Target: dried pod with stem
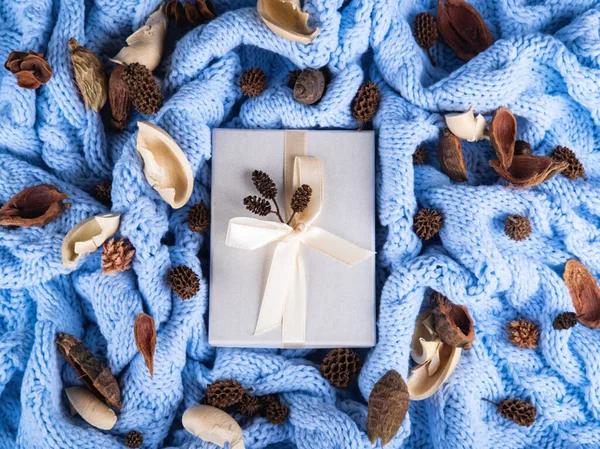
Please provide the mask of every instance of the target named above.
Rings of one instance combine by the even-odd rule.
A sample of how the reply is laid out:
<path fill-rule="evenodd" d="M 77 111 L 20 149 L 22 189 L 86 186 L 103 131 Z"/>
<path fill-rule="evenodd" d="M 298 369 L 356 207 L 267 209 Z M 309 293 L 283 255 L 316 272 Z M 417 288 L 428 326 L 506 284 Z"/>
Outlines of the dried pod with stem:
<path fill-rule="evenodd" d="M 151 377 L 153 377 L 154 354 L 156 346 L 156 330 L 154 320 L 152 317 L 144 313 L 139 313 L 134 323 L 134 336 L 137 348 L 142 355 Z"/>
<path fill-rule="evenodd" d="M 493 147 L 500 162 L 505 169 L 511 166 L 514 154 L 517 131 L 517 124 L 516 119 L 509 109 L 502 107 L 495 111 L 490 125 L 489 134 L 490 140 Z"/>
<path fill-rule="evenodd" d="M 381 445 L 384 446 L 391 441 L 398 431 L 407 414 L 410 402 L 408 387 L 400 374 L 394 370 L 390 370 L 378 380 L 370 394 L 368 402 L 367 429 L 369 441 L 374 444 L 378 438 L 381 438 Z"/>
<path fill-rule="evenodd" d="M 42 184 L 27 188 L 21 191 L 8 200 L 0 209 L 0 226 L 19 226 L 24 227 L 39 226 L 43 226 L 59 218 L 65 210 L 71 207 L 71 204 L 62 202 L 69 196 L 61 192 L 54 186 L 47 184 Z"/>
<path fill-rule="evenodd" d="M 564 162 L 556 162 L 550 157 L 531 155 L 520 155 L 513 157 L 512 164 L 508 167 L 504 167 L 499 160 L 490 160 L 489 164 L 497 173 L 500 176 L 516 187 L 525 187 L 538 185 L 550 179 L 567 168 L 568 164 Z"/>
<path fill-rule="evenodd" d="M 466 306 L 453 304 L 449 299 L 438 292 L 434 292 L 430 298 L 433 319 L 435 324 L 435 330 L 443 342 L 450 346 L 459 347 L 463 349 L 470 349 L 475 337 L 474 326 L 473 321 Z"/>
<path fill-rule="evenodd" d="M 107 78 L 102 64 L 98 57 L 90 50 L 80 45 L 75 38 L 70 38 L 68 44 L 70 49 L 75 81 L 78 88 L 85 102 L 86 109 L 91 108 L 98 113 L 107 101 Z"/>
<path fill-rule="evenodd" d="M 462 150 L 462 145 L 459 138 L 452 133 L 449 129 L 444 129 L 442 132 L 438 143 L 437 152 L 438 157 L 442 171 L 454 181 L 459 182 L 467 182 L 467 175 L 466 166 Z"/>
<path fill-rule="evenodd" d="M 526 401 L 514 398 L 509 398 L 502 400 L 499 404 L 488 399 L 483 398 L 481 399 L 496 406 L 499 414 L 505 418 L 512 421 L 518 425 L 527 427 L 533 425 L 535 421 L 537 413 L 536 407 Z"/>
<path fill-rule="evenodd" d="M 111 123 L 116 129 L 121 130 L 126 129 L 131 106 L 131 102 L 128 88 L 122 77 L 125 68 L 119 64 L 113 71 L 110 76 L 109 81 L 108 95 L 111 112 Z"/>
<path fill-rule="evenodd" d="M 298 187 L 292 196 L 290 203 L 290 208 L 294 212 L 286 224 L 290 224 L 298 213 L 302 213 L 307 208 L 312 196 L 312 189 L 308 184 L 304 184 Z"/>
<path fill-rule="evenodd" d="M 579 160 L 574 152 L 566 146 L 557 146 L 550 155 L 551 158 L 558 162 L 566 162 L 568 165 L 566 169 L 561 173 L 570 180 L 574 180 L 580 177 L 587 181 L 583 164 Z"/>
<path fill-rule="evenodd" d="M 299 102 L 306 105 L 311 105 L 317 103 L 323 96 L 325 89 L 325 79 L 323 71 L 310 68 L 302 70 L 297 79 L 294 85 L 294 98 Z"/>
<path fill-rule="evenodd" d="M 600 328 L 600 289 L 596 280 L 585 266 L 580 262 L 574 259 L 570 259 L 566 264 L 563 276 L 565 282 L 569 290 L 576 313 L 579 320 L 585 326 L 595 329 Z"/>

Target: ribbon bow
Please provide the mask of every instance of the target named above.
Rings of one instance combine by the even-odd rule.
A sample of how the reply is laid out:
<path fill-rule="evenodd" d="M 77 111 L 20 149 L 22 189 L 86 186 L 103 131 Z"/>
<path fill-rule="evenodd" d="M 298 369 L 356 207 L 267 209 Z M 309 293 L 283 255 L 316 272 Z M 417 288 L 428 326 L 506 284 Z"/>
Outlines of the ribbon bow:
<path fill-rule="evenodd" d="M 261 334 L 282 325 L 282 341 L 285 346 L 302 346 L 305 341 L 306 317 L 306 296 L 304 263 L 300 253 L 300 244 L 306 245 L 348 266 L 353 266 L 369 258 L 374 252 L 362 248 L 323 229 L 313 225 L 322 210 L 323 187 L 321 165 L 320 159 L 312 157 L 294 157 L 293 183 L 286 183 L 286 197 L 289 199 L 294 191 L 302 184 L 309 184 L 314 192 L 306 209 L 296 215 L 290 224 L 262 220 L 244 217 L 238 217 L 230 219 L 226 241 L 227 246 L 249 250 L 255 250 L 277 241 L 268 276 L 254 335 Z"/>

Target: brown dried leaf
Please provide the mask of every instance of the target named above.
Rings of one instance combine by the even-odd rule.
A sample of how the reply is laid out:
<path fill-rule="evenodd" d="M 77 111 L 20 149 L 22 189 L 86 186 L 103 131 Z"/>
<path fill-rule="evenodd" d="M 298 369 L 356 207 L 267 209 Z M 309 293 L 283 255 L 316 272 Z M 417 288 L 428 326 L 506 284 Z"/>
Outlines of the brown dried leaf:
<path fill-rule="evenodd" d="M 153 371 L 154 355 L 156 344 L 156 332 L 154 320 L 152 317 L 144 313 L 140 313 L 137 317 L 134 324 L 134 336 L 138 350 L 144 358 L 146 366 L 147 366 L 151 377 L 153 376 Z"/>
<path fill-rule="evenodd" d="M 196 6 L 200 14 L 204 19 L 209 20 L 213 20 L 216 16 L 215 10 L 211 0 L 195 0 Z"/>
<path fill-rule="evenodd" d="M 514 156 L 511 165 L 507 168 L 503 167 L 500 161 L 494 160 L 489 161 L 490 166 L 497 172 L 497 174 L 515 186 L 520 187 L 535 186 L 550 179 L 558 173 L 564 170 L 568 167 L 568 163 L 564 162 L 556 162 L 550 157 L 531 155 Z"/>
<path fill-rule="evenodd" d="M 508 168 L 511 164 L 514 156 L 517 133 L 517 123 L 515 117 L 509 109 L 502 107 L 495 112 L 490 125 L 489 137 L 498 158 L 503 167 Z"/>
<path fill-rule="evenodd" d="M 438 292 L 434 292 L 430 299 L 435 327 L 435 331 L 444 343 L 450 346 L 466 349 L 470 349 L 475 337 L 474 328 L 474 324 L 466 306 L 453 304 L 449 299 Z"/>
<path fill-rule="evenodd" d="M 179 28 L 183 28 L 187 23 L 187 19 L 186 17 L 184 8 L 182 4 L 178 1 L 175 2 L 174 11 L 174 15 L 176 22 L 176 26 Z"/>
<path fill-rule="evenodd" d="M 124 70 L 124 66 L 118 65 L 111 74 L 109 81 L 109 101 L 112 119 L 111 122 L 116 129 L 122 130 L 126 128 L 131 105 L 128 88 L 121 76 L 122 76 Z"/>
<path fill-rule="evenodd" d="M 194 27 L 195 27 L 203 23 L 203 20 L 198 10 L 193 2 L 189 2 L 186 0 L 184 4 L 184 8 L 187 21 Z"/>
<path fill-rule="evenodd" d="M 570 292 L 573 304 L 579 320 L 585 326 L 596 329 L 600 327 L 600 289 L 596 280 L 582 263 L 574 259 L 570 259 L 566 264 L 563 278 Z"/>
<path fill-rule="evenodd" d="M 457 182 L 467 182 L 467 177 L 466 166 L 462 150 L 462 145 L 460 139 L 456 136 L 447 128 L 442 131 L 438 144 L 437 153 L 442 171 L 452 179 Z"/>
<path fill-rule="evenodd" d="M 382 439 L 381 444 L 384 446 L 391 441 L 398 431 L 408 411 L 410 400 L 407 386 L 401 375 L 396 370 L 390 370 L 376 383 L 369 397 L 368 404 L 367 429 L 370 442 L 374 444 L 378 437 Z"/>
<path fill-rule="evenodd" d="M 109 368 L 103 365 L 83 344 L 80 340 L 69 334 L 63 333 L 59 333 L 56 342 L 59 349 L 65 358 L 74 369 L 78 376 L 86 385 L 89 389 L 105 400 L 106 403 L 121 410 L 122 405 L 120 397 L 120 389 L 118 383 L 112 374 Z"/>
<path fill-rule="evenodd" d="M 107 99 L 107 80 L 102 63 L 92 51 L 79 45 L 76 39 L 72 38 L 69 41 L 69 45 L 73 67 L 75 82 L 84 100 L 86 108 L 91 108 L 97 112 L 103 107 Z"/>
<path fill-rule="evenodd" d="M 7 201 L 0 209 L 0 226 L 20 226 L 24 227 L 37 226 L 43 226 L 59 218 L 66 209 L 71 207 L 71 204 L 61 202 L 69 196 L 61 192 L 54 186 L 46 184 L 36 185 L 23 190 Z"/>
<path fill-rule="evenodd" d="M 468 61 L 484 50 L 490 47 L 493 43 L 493 38 L 485 22 L 477 10 L 471 5 L 463 0 L 446 0 L 446 5 L 440 0 L 438 0 L 438 5 L 436 17 L 439 31 L 447 45 L 452 48 L 461 60 Z"/>

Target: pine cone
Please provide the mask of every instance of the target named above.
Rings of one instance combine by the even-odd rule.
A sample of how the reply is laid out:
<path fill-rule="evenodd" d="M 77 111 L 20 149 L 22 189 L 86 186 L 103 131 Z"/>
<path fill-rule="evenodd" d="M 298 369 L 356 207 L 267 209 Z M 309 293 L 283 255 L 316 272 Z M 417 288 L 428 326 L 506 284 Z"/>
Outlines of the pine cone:
<path fill-rule="evenodd" d="M 278 401 L 269 403 L 266 409 L 266 413 L 265 414 L 268 421 L 273 424 L 282 424 L 287 418 L 289 414 L 289 410 L 287 406 L 283 404 Z"/>
<path fill-rule="evenodd" d="M 379 106 L 380 98 L 379 90 L 377 86 L 373 81 L 362 84 L 354 98 L 352 105 L 352 115 L 362 128 L 364 123 L 371 121 L 376 113 Z"/>
<path fill-rule="evenodd" d="M 569 165 L 565 170 L 560 173 L 572 181 L 580 177 L 587 181 L 584 167 L 573 151 L 566 147 L 561 146 L 557 146 L 550 155 L 551 158 L 558 162 L 567 162 Z"/>
<path fill-rule="evenodd" d="M 553 328 L 556 330 L 566 330 L 571 328 L 575 326 L 578 322 L 577 315 L 573 312 L 563 312 L 556 316 L 553 321 Z"/>
<path fill-rule="evenodd" d="M 218 380 L 213 383 L 208 385 L 206 391 L 209 404 L 219 408 L 225 408 L 240 403 L 245 393 L 243 386 L 238 381 L 231 379 L 225 379 L 223 380 Z"/>
<path fill-rule="evenodd" d="M 513 240 L 517 241 L 521 241 L 527 239 L 530 235 L 532 231 L 531 225 L 529 220 L 527 217 L 519 215 L 509 215 L 505 221 L 505 232 L 507 236 Z"/>
<path fill-rule="evenodd" d="M 529 143 L 523 140 L 517 140 L 515 143 L 514 151 L 514 155 L 529 155 L 532 153 L 531 146 Z"/>
<path fill-rule="evenodd" d="M 423 240 L 429 240 L 439 231 L 443 223 L 443 219 L 442 215 L 439 211 L 432 209 L 425 208 L 419 210 L 415 215 L 413 228 L 416 235 Z"/>
<path fill-rule="evenodd" d="M 120 271 L 126 271 L 130 269 L 132 265 L 133 258 L 135 254 L 135 250 L 129 241 L 122 239 L 123 238 L 116 240 L 114 238 L 107 241 L 103 244 L 103 250 L 101 258 L 102 270 L 102 274 L 113 274 Z"/>
<path fill-rule="evenodd" d="M 275 199 L 278 192 L 277 188 L 275 184 L 269 175 L 259 170 L 254 170 L 252 174 L 252 180 L 258 192 L 265 198 L 271 200 Z"/>
<path fill-rule="evenodd" d="M 359 372 L 361 367 L 361 361 L 357 352 L 351 349 L 340 349 L 333 349 L 327 354 L 322 363 L 320 369 L 322 375 L 326 379 L 333 385 L 339 388 L 346 388 Z"/>
<path fill-rule="evenodd" d="M 171 288 L 176 294 L 179 297 L 183 300 L 187 300 L 193 298 L 198 293 L 200 286 L 198 277 L 192 269 L 183 265 L 178 265 L 171 269 L 168 274 L 168 282 Z"/>
<path fill-rule="evenodd" d="M 138 448 L 142 446 L 143 442 L 143 435 L 141 432 L 137 431 L 134 430 L 127 433 L 125 437 L 125 446 L 129 448 Z"/>
<path fill-rule="evenodd" d="M 209 226 L 209 213 L 204 201 L 200 201 L 200 203 L 193 205 L 190 209 L 188 215 L 188 226 L 191 231 L 201 233 L 207 230 Z"/>
<path fill-rule="evenodd" d="M 279 402 L 279 401 L 276 395 L 272 394 L 269 394 L 261 396 L 258 397 L 265 411 L 268 405 L 274 402 Z"/>
<path fill-rule="evenodd" d="M 264 198 L 260 198 L 256 196 L 247 196 L 243 201 L 243 203 L 249 211 L 260 216 L 264 216 L 268 215 L 271 211 L 271 205 L 268 200 Z"/>
<path fill-rule="evenodd" d="M 263 93 L 267 86 L 267 78 L 265 73 L 262 69 L 258 68 L 253 68 L 244 72 L 240 78 L 240 87 L 243 93 L 249 97 L 255 97 Z"/>
<path fill-rule="evenodd" d="M 132 103 L 137 110 L 144 115 L 150 115 L 158 112 L 163 102 L 163 98 L 158 84 L 151 71 L 141 64 L 137 63 L 126 65 L 121 78 L 128 88 Z"/>
<path fill-rule="evenodd" d="M 438 30 L 436 21 L 433 15 L 428 12 L 422 12 L 415 16 L 413 31 L 414 38 L 419 46 L 427 51 L 427 54 L 433 66 L 436 65 L 429 50 L 434 46 L 438 38 Z"/>
<path fill-rule="evenodd" d="M 98 183 L 95 188 L 95 198 L 103 204 L 111 208 L 112 202 L 111 195 L 112 183 L 110 180 L 103 180 Z"/>
<path fill-rule="evenodd" d="M 539 331 L 537 325 L 531 321 L 525 319 L 513 320 L 507 324 L 506 330 L 509 335 L 508 340 L 513 344 L 521 348 L 533 349 L 538 347 L 539 335 Z"/>
<path fill-rule="evenodd" d="M 259 397 L 249 395 L 245 394 L 242 398 L 240 402 L 239 409 L 240 413 L 245 416 L 251 417 L 255 416 L 259 414 L 263 408 L 263 406 Z"/>
<path fill-rule="evenodd" d="M 503 399 L 500 403 L 495 403 L 489 400 L 485 399 L 484 400 L 497 406 L 497 410 L 500 415 L 508 419 L 521 426 L 530 426 L 534 424 L 537 413 L 536 407 L 528 402 L 514 398 Z"/>
<path fill-rule="evenodd" d="M 413 154 L 413 164 L 416 165 L 423 165 L 427 161 L 427 157 L 428 157 L 426 149 L 420 146 L 418 146 Z"/>
<path fill-rule="evenodd" d="M 312 192 L 312 188 L 307 184 L 303 184 L 295 191 L 291 199 L 291 203 L 290 207 L 294 213 L 300 213 L 304 211 L 308 205 L 311 199 Z"/>
<path fill-rule="evenodd" d="M 288 83 L 288 87 L 292 89 L 294 89 L 294 87 L 298 78 L 302 71 L 303 70 L 298 69 L 297 70 L 293 70 L 289 72 Z"/>

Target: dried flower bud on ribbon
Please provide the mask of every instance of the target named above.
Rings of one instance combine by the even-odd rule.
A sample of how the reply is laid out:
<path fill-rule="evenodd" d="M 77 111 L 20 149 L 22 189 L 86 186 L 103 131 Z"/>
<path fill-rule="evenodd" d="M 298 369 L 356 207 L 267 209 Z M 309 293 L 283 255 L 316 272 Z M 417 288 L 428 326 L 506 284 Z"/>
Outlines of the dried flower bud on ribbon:
<path fill-rule="evenodd" d="M 114 127 L 119 130 L 126 129 L 131 106 L 128 88 L 122 78 L 123 73 L 125 69 L 123 65 L 118 65 L 111 74 L 109 81 L 109 101 L 111 112 L 111 122 Z"/>
<path fill-rule="evenodd" d="M 92 51 L 84 47 L 80 46 L 76 39 L 71 38 L 68 43 L 70 50 L 75 82 L 85 102 L 86 109 L 91 108 L 98 113 L 107 101 L 107 80 L 102 63 Z"/>
<path fill-rule="evenodd" d="M 171 269 L 168 274 L 168 283 L 177 296 L 184 300 L 188 300 L 194 297 L 198 292 L 200 287 L 199 283 L 199 279 L 195 272 L 189 267 L 182 265 L 178 265 Z"/>
<path fill-rule="evenodd" d="M 490 126 L 489 134 L 490 140 L 498 158 L 503 167 L 508 168 L 512 164 L 517 133 L 517 124 L 516 119 L 510 110 L 506 108 L 499 108 L 494 114 Z"/>
<path fill-rule="evenodd" d="M 294 98 L 299 102 L 306 105 L 311 105 L 317 103 L 323 96 L 325 89 L 325 78 L 322 71 L 310 68 L 302 70 L 297 79 L 294 85 Z"/>
<path fill-rule="evenodd" d="M 362 126 L 373 119 L 379 107 L 380 99 L 380 95 L 378 87 L 374 82 L 370 81 L 361 85 L 352 102 L 352 114 L 354 118 L 359 124 L 359 129 L 362 129 Z"/>
<path fill-rule="evenodd" d="M 445 344 L 455 347 L 459 347 L 466 350 L 470 349 L 475 337 L 474 324 L 466 306 L 462 305 L 456 305 L 447 298 L 438 292 L 434 292 L 431 297 L 431 302 L 432 314 L 435 325 L 435 330 L 438 335 Z"/>
<path fill-rule="evenodd" d="M 419 47 L 424 48 L 432 64 L 435 68 L 436 64 L 429 50 L 436 44 L 438 37 L 438 28 L 434 16 L 428 12 L 422 12 L 415 16 L 413 27 L 413 35 Z"/>
<path fill-rule="evenodd" d="M 570 292 L 573 304 L 578 318 L 581 323 L 586 326 L 595 329 L 600 328 L 600 289 L 596 280 L 582 263 L 574 259 L 570 259 L 566 264 L 563 276 L 565 282 Z"/>
<path fill-rule="evenodd" d="M 503 399 L 500 403 L 496 403 L 484 398 L 481 399 L 496 406 L 499 414 L 505 418 L 506 418 L 521 426 L 530 426 L 534 424 L 537 412 L 536 408 L 528 402 L 514 398 Z"/>
<path fill-rule="evenodd" d="M 8 70 L 16 76 L 18 86 L 27 89 L 34 90 L 49 81 L 53 74 L 53 72 L 48 62 L 44 60 L 42 54 L 30 51 L 28 52 L 14 51 L 10 53 L 4 66 Z"/>
<path fill-rule="evenodd" d="M 267 77 L 264 71 L 260 68 L 253 68 L 244 72 L 240 78 L 240 87 L 242 91 L 246 96 L 251 97 L 255 97 L 263 93 L 267 86 Z"/>
<path fill-rule="evenodd" d="M 413 218 L 413 230 L 418 237 L 424 240 L 428 240 L 434 237 L 439 231 L 443 223 L 443 216 L 438 210 L 425 208 L 417 211 L 417 212 Z"/>
<path fill-rule="evenodd" d="M 407 414 L 410 402 L 408 388 L 401 375 L 396 370 L 390 370 L 385 375 L 380 378 L 371 391 L 368 402 L 367 430 L 369 439 L 372 444 L 376 443 L 377 438 L 381 438 L 381 445 L 384 446 L 391 441 L 398 431 Z"/>
<path fill-rule="evenodd" d="M 462 144 L 459 138 L 453 134 L 450 130 L 446 128 L 442 132 L 439 139 L 437 150 L 438 157 L 442 171 L 454 181 L 459 182 L 467 182 L 467 171 L 462 149 Z"/>
<path fill-rule="evenodd" d="M 151 377 L 153 377 L 153 370 L 154 356 L 156 345 L 156 332 L 154 320 L 152 317 L 144 313 L 139 313 L 134 323 L 134 335 L 137 348 L 142 355 Z"/>
<path fill-rule="evenodd" d="M 521 241 L 527 239 L 530 235 L 532 231 L 531 224 L 528 218 L 524 216 L 518 215 L 509 215 L 506 219 L 504 225 L 505 232 L 507 236 L 513 240 L 517 241 Z"/>
<path fill-rule="evenodd" d="M 69 196 L 61 192 L 54 186 L 46 184 L 39 185 L 27 188 L 18 193 L 7 201 L 0 209 L 0 226 L 20 226 L 24 227 L 37 226 L 43 226 L 59 218 L 66 209 L 71 207 L 71 203 L 63 203 L 64 198 L 65 200 Z"/>
<path fill-rule="evenodd" d="M 539 331 L 537 325 L 531 321 L 524 319 L 520 319 L 509 322 L 506 327 L 506 332 L 509 334 L 508 339 L 512 344 L 520 348 L 533 349 L 538 347 L 539 335 Z"/>
<path fill-rule="evenodd" d="M 188 215 L 188 225 L 189 229 L 193 232 L 197 232 L 201 233 L 207 230 L 209 226 L 209 213 L 206 205 L 203 200 L 199 203 L 194 205 L 190 208 Z"/>
<path fill-rule="evenodd" d="M 151 71 L 141 64 L 135 63 L 126 65 L 122 75 L 122 79 L 127 86 L 132 103 L 137 110 L 144 115 L 150 115 L 158 112 L 163 102 L 163 98 L 158 84 Z"/>
<path fill-rule="evenodd" d="M 565 162 L 557 162 L 549 157 L 530 155 L 521 155 L 519 156 L 514 156 L 510 167 L 506 168 L 502 166 L 501 162 L 497 160 L 493 160 L 489 161 L 490 166 L 503 178 L 516 187 L 525 187 L 538 185 L 550 179 L 567 168 L 568 164 Z"/>
<path fill-rule="evenodd" d="M 65 358 L 74 369 L 78 376 L 86 385 L 91 390 L 106 401 L 106 403 L 116 408 L 121 409 L 120 389 L 118 383 L 112 374 L 109 368 L 103 365 L 83 344 L 80 340 L 73 336 L 65 333 L 59 333 L 56 341 L 58 348 Z"/>
<path fill-rule="evenodd" d="M 555 330 L 565 330 L 569 329 L 573 327 L 577 324 L 578 320 L 577 315 L 572 312 L 564 312 L 557 315 L 554 319 L 552 325 Z"/>
<path fill-rule="evenodd" d="M 568 165 L 566 169 L 561 173 L 570 180 L 574 180 L 580 177 L 587 181 L 583 164 L 579 160 L 574 152 L 568 148 L 563 146 L 557 146 L 550 155 L 551 158 L 558 162 L 566 162 Z"/>
<path fill-rule="evenodd" d="M 445 6 L 442 0 L 438 0 L 438 4 L 436 17 L 439 32 L 448 46 L 454 50 L 460 60 L 468 61 L 491 46 L 493 43 L 493 38 L 485 22 L 477 10 L 471 5 L 463 0 L 446 0 Z"/>
<path fill-rule="evenodd" d="M 515 142 L 514 155 L 514 156 L 523 155 L 530 155 L 532 152 L 531 145 L 527 142 L 523 140 L 518 140 Z"/>

